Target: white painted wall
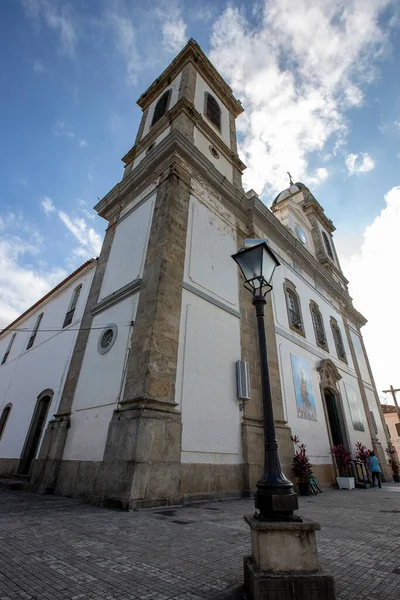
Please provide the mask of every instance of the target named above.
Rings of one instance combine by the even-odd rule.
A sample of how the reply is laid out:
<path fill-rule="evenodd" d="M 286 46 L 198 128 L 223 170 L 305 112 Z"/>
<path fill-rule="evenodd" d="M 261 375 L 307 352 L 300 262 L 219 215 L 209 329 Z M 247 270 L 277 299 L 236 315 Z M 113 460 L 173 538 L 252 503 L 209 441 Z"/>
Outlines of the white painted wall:
<path fill-rule="evenodd" d="M 224 142 L 230 148 L 229 115 L 228 109 L 217 95 L 208 85 L 198 72 L 196 77 L 195 100 L 195 109 L 201 114 L 203 118 Z M 214 126 L 204 114 L 205 104 L 205 94 L 206 92 L 210 93 L 218 102 L 221 108 L 221 132 Z"/>
<path fill-rule="evenodd" d="M 102 284 L 99 296 L 100 300 L 106 297 L 137 278 L 142 276 L 156 195 L 155 191 L 149 198 L 140 205 L 136 205 L 131 212 L 126 213 L 118 222 Z"/>
<path fill-rule="evenodd" d="M 232 308 L 238 310 L 238 285 L 237 268 L 231 256 L 236 250 L 236 235 L 233 217 L 219 202 L 204 190 L 200 201 L 193 194 L 190 198 L 187 240 L 184 276 L 184 281 Z"/>
<path fill-rule="evenodd" d="M 275 270 L 273 283 L 274 287 L 272 292 L 275 320 L 278 325 L 292 334 L 292 331 L 289 326 L 286 305 L 286 300 L 283 287 L 283 283 L 285 278 L 292 282 L 296 286 L 296 290 L 300 300 L 305 334 L 305 338 L 293 332 L 294 336 L 307 345 L 309 349 L 315 352 L 322 358 L 330 358 L 340 370 L 348 370 L 355 377 L 355 371 L 341 315 L 336 309 L 336 307 L 327 300 L 327 298 L 318 293 L 314 286 L 308 281 L 286 265 L 284 264 Z M 329 352 L 326 352 L 316 345 L 314 329 L 309 304 L 312 299 L 317 303 L 323 318 L 326 336 L 328 344 Z M 330 325 L 330 316 L 335 318 L 340 328 L 347 358 L 347 367 L 337 356 L 336 349 Z"/>
<path fill-rule="evenodd" d="M 236 385 L 235 364 L 240 358 L 240 319 L 232 315 L 190 292 L 183 290 L 178 363 L 176 399 L 182 412 L 183 431 L 182 436 L 182 463 L 222 463 L 237 464 L 242 461 L 241 451 L 239 402 L 236 396 Z"/>
<path fill-rule="evenodd" d="M 143 132 L 142 139 L 149 133 L 151 124 L 153 118 L 154 110 L 156 104 L 158 100 L 168 89 L 172 90 L 170 101 L 168 108 L 169 111 L 178 101 L 179 90 L 181 79 L 182 73 L 180 72 L 170 85 L 164 89 L 162 93 L 151 103 L 146 120 Z"/>
<path fill-rule="evenodd" d="M 110 420 L 118 402 L 121 390 L 125 362 L 132 329 L 129 324 L 135 318 L 139 293 L 127 298 L 96 315 L 93 320 L 74 397 L 71 415 L 71 424 L 63 456 L 63 460 L 102 460 Z M 97 349 L 98 340 L 102 333 L 102 328 L 113 323 L 117 324 L 118 330 L 116 341 L 107 354 L 100 354 Z"/>
<path fill-rule="evenodd" d="M 13 404 L 7 423 L 0 441 L 0 458 L 19 458 L 21 454 L 36 404 L 37 397 L 46 389 L 52 389 L 54 393 L 52 404 L 48 412 L 47 421 L 52 418 L 58 407 L 66 375 L 95 269 L 96 263 L 93 263 L 92 268 L 72 280 L 16 325 L 17 329 L 32 328 L 39 313 L 45 313 L 32 349 L 26 350 L 30 332 L 18 332 L 10 354 L 6 363 L 0 367 L 0 412 L 8 402 Z M 81 284 L 82 288 L 72 323 L 67 328 L 62 329 L 64 318 L 69 306 L 74 289 Z M 0 337 L 0 355 L 2 360 L 11 332 Z"/>
<path fill-rule="evenodd" d="M 368 387 L 364 386 L 370 411 L 373 412 L 378 431 L 377 436 L 382 445 L 384 450 L 385 450 L 387 446 L 386 433 L 383 426 L 380 415 L 378 407 L 376 401 L 374 391 Z"/>
<path fill-rule="evenodd" d="M 194 143 L 197 148 L 205 155 L 207 159 L 211 161 L 216 168 L 223 174 L 231 184 L 233 179 L 233 174 L 232 167 L 231 163 L 220 153 L 219 158 L 215 158 L 210 151 L 210 145 L 213 145 L 207 137 L 196 127 L 194 129 Z"/>
<path fill-rule="evenodd" d="M 154 147 L 160 143 L 170 132 L 171 128 L 170 126 L 167 126 L 160 134 L 152 143 Z M 146 156 L 147 148 L 145 148 L 143 152 L 142 152 L 137 156 L 133 162 L 131 171 L 132 170 L 134 170 L 142 161 Z"/>

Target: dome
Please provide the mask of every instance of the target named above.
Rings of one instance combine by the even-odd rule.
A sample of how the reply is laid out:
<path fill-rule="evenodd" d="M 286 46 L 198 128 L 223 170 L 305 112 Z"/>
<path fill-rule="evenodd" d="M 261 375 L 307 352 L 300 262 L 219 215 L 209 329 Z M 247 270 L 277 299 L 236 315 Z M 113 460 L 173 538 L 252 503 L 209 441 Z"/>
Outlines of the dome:
<path fill-rule="evenodd" d="M 292 185 L 288 188 L 279 193 L 274 200 L 272 204 L 273 205 L 275 205 L 281 201 L 295 194 L 301 190 L 308 190 L 308 189 L 305 185 L 300 182 L 296 182 L 296 183 Z"/>

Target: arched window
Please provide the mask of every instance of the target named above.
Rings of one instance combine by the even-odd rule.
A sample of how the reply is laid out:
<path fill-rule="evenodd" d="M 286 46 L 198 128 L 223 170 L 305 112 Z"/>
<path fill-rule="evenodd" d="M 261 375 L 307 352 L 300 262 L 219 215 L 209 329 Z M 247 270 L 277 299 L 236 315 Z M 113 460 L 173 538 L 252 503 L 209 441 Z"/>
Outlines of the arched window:
<path fill-rule="evenodd" d="M 331 316 L 331 328 L 333 337 L 335 344 L 337 354 L 339 359 L 344 360 L 342 361 L 347 362 L 346 354 L 343 342 L 341 331 L 338 325 L 336 320 Z"/>
<path fill-rule="evenodd" d="M 219 131 L 221 131 L 221 109 L 216 99 L 210 94 L 207 91 L 205 94 L 205 114 L 208 119 L 216 126 Z"/>
<path fill-rule="evenodd" d="M 151 126 L 155 125 L 166 113 L 168 109 L 170 100 L 171 93 L 172 89 L 170 89 L 164 92 L 155 105 Z"/>
<path fill-rule="evenodd" d="M 5 364 L 9 355 L 16 336 L 16 332 L 15 334 L 14 332 L 10 339 L 10 341 L 8 345 L 5 353 L 2 360 L 1 365 Z"/>
<path fill-rule="evenodd" d="M 315 336 L 317 345 L 328 352 L 328 347 L 324 328 L 323 319 L 320 311 L 317 304 L 313 300 L 310 304 L 310 308 L 312 320 L 314 328 Z"/>
<path fill-rule="evenodd" d="M 70 304 L 63 323 L 63 328 L 64 328 L 71 324 L 77 304 L 78 300 L 82 287 L 82 285 L 80 285 L 74 290 Z"/>
<path fill-rule="evenodd" d="M 304 330 L 300 304 L 300 300 L 295 287 L 291 282 L 285 280 L 284 286 L 284 290 L 286 299 L 286 303 L 288 315 L 289 327 L 298 333 L 304 334 Z"/>
<path fill-rule="evenodd" d="M 4 430 L 10 413 L 12 406 L 11 402 L 3 408 L 0 419 L 0 440 L 1 438 Z"/>
<path fill-rule="evenodd" d="M 323 237 L 326 250 L 327 253 L 329 257 L 333 260 L 334 260 L 334 257 L 331 245 L 327 235 L 323 230 L 322 235 Z"/>
<path fill-rule="evenodd" d="M 27 350 L 31 348 L 33 346 L 37 333 L 38 330 L 44 313 L 41 313 L 37 318 L 34 328 L 28 342 L 27 346 Z"/>

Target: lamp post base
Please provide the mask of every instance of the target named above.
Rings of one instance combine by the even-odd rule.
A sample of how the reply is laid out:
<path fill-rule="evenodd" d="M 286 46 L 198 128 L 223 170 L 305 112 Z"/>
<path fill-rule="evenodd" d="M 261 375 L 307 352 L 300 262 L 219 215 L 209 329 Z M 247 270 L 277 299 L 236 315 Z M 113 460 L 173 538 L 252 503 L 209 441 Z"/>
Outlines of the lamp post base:
<path fill-rule="evenodd" d="M 282 488 L 273 488 L 263 485 L 262 481 L 257 484 L 257 490 L 255 494 L 255 507 L 260 512 L 255 514 L 256 518 L 261 521 L 269 521 L 300 522 L 303 520 L 293 513 L 298 509 L 298 497 L 293 488 L 292 484 Z"/>

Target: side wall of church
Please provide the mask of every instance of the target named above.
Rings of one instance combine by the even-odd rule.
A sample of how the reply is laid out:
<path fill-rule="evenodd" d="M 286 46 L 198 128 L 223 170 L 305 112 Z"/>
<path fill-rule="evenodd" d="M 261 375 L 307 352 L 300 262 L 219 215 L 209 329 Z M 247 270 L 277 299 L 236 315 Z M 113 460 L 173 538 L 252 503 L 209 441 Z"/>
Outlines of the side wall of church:
<path fill-rule="evenodd" d="M 6 405 L 13 404 L 0 441 L 0 475 L 9 475 L 16 470 L 24 445 L 36 404 L 37 398 L 43 391 L 50 390 L 53 394 L 42 433 L 43 434 L 49 421 L 57 409 L 69 364 L 95 269 L 95 263 L 92 268 L 73 279 L 61 289 L 23 319 L 16 324 L 16 336 L 7 360 L 0 368 L 0 414 Z M 82 287 L 72 323 L 67 328 L 62 328 L 64 319 L 69 307 L 74 290 L 81 285 Z M 30 349 L 26 349 L 37 316 L 42 313 L 43 317 L 33 345 Z M 0 337 L 0 355 L 2 360 L 13 331 Z"/>

